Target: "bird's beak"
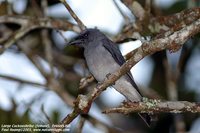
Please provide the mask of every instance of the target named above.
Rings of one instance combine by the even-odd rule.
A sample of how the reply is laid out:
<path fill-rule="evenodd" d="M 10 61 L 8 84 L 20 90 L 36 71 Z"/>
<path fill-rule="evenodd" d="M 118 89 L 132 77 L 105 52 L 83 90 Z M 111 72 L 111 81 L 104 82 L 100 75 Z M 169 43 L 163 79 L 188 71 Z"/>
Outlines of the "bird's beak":
<path fill-rule="evenodd" d="M 70 41 L 67 45 L 79 45 L 83 43 L 84 42 L 82 38 L 81 40 L 79 37 L 80 36 L 76 37 Z"/>
<path fill-rule="evenodd" d="M 66 45 L 77 45 L 82 43 L 82 41 L 80 40 L 72 40 Z"/>

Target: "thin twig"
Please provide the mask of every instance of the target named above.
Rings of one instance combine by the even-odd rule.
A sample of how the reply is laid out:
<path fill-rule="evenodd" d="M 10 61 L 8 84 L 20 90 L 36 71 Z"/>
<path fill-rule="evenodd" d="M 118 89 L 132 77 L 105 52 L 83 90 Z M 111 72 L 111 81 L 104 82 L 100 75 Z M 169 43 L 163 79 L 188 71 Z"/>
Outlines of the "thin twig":
<path fill-rule="evenodd" d="M 88 87 L 88 84 L 94 81 L 94 77 L 91 75 L 90 75 L 86 77 L 81 79 L 79 85 L 79 89 L 82 89 L 86 87 L 87 85 Z"/>
<path fill-rule="evenodd" d="M 70 14 L 74 19 L 77 23 L 81 29 L 81 30 L 85 30 L 86 28 L 86 27 L 83 23 L 74 12 L 69 5 L 65 0 L 60 0 L 58 1 L 62 2 L 69 12 Z"/>
<path fill-rule="evenodd" d="M 116 0 L 113 0 L 114 3 L 116 7 L 124 19 L 126 24 L 128 24 L 130 21 L 129 17 L 123 12 L 117 3 Z"/>
<path fill-rule="evenodd" d="M 75 133 L 82 133 L 85 122 L 85 118 L 81 116 L 78 124 L 76 130 L 75 128 Z"/>
<path fill-rule="evenodd" d="M 43 30 L 41 33 L 41 34 L 43 38 L 42 42 L 43 40 L 44 50 L 45 56 L 47 60 L 50 67 L 50 73 L 51 77 L 54 77 L 55 76 L 54 71 L 53 62 L 52 47 L 52 43 L 49 38 L 49 35 L 47 30 Z"/>
<path fill-rule="evenodd" d="M 62 32 L 63 31 L 57 30 L 56 30 L 64 40 L 66 43 L 69 43 L 68 39 L 66 38 Z"/>
<path fill-rule="evenodd" d="M 47 120 L 48 120 L 49 124 L 53 124 L 50 118 L 47 114 L 44 109 L 44 105 L 42 103 L 41 110 L 42 112 Z"/>
<path fill-rule="evenodd" d="M 52 78 L 53 78 L 55 77 L 53 64 L 53 60 L 52 47 L 52 42 L 51 42 L 48 30 L 45 29 L 41 31 L 41 35 L 43 39 L 42 40 L 44 46 L 45 56 L 47 60 L 50 67 L 50 75 L 48 75 Z M 48 2 L 47 0 L 43 0 L 42 2 L 41 0 L 42 9 L 43 7 L 42 16 L 46 16 L 46 14 L 48 6 Z"/>
<path fill-rule="evenodd" d="M 169 100 L 174 101 L 178 100 L 177 84 L 177 80 L 178 76 L 176 71 L 175 74 L 171 67 L 169 63 L 169 59 L 168 61 L 166 57 L 166 59 L 162 61 L 164 61 L 165 72 L 166 78 L 167 91 L 167 95 Z"/>
<path fill-rule="evenodd" d="M 46 88 L 46 85 L 44 84 L 38 83 L 36 82 L 30 81 L 23 79 L 11 76 L 7 75 L 0 74 L 0 78 L 3 78 L 4 79 L 13 81 L 18 82 L 24 84 L 26 84 L 40 87 L 45 88 Z"/>
<path fill-rule="evenodd" d="M 168 57 L 163 60 L 164 62 L 165 73 L 166 77 L 167 93 L 168 99 L 171 101 L 177 101 L 178 99 L 178 89 L 177 91 L 178 85 L 178 81 L 180 77 L 179 70 L 179 69 L 177 66 L 175 70 L 173 69 L 172 68 L 171 64 L 169 63 L 169 59 Z M 185 130 L 185 124 L 183 119 L 182 114 L 177 114 L 179 115 L 173 114 L 174 118 L 173 116 L 174 121 L 175 131 L 177 132 L 181 132 Z"/>

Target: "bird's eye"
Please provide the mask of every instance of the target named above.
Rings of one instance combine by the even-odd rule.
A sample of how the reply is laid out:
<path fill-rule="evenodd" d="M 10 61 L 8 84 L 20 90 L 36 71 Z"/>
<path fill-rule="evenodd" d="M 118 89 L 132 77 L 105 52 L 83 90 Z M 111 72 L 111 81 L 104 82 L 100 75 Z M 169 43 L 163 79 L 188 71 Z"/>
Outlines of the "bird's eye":
<path fill-rule="evenodd" d="M 88 37 L 88 34 L 85 34 L 84 37 Z"/>

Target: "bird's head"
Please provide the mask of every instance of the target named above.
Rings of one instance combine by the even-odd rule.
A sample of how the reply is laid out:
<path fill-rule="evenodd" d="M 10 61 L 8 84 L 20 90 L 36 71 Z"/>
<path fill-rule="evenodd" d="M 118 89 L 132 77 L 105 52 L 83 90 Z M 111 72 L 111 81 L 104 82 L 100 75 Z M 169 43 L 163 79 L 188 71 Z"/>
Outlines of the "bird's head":
<path fill-rule="evenodd" d="M 104 38 L 104 34 L 102 33 L 97 29 L 87 29 L 83 31 L 79 34 L 79 35 L 71 40 L 68 44 L 69 45 L 74 45 L 85 48 L 86 46 L 90 44 L 90 42 L 92 42 L 102 38 L 103 36 Z"/>

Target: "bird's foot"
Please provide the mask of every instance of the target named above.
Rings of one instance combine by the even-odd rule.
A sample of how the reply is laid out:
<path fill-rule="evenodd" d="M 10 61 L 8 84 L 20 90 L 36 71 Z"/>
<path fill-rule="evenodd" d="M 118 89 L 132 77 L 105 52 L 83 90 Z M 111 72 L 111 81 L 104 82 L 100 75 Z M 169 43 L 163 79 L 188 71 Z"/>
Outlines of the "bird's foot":
<path fill-rule="evenodd" d="M 109 72 L 106 76 L 107 79 L 109 79 L 112 74 L 110 73 Z M 111 85 L 115 85 L 115 81 L 114 83 Z"/>
<path fill-rule="evenodd" d="M 96 88 L 100 88 L 103 82 L 98 82 L 96 86 L 98 87 Z"/>
<path fill-rule="evenodd" d="M 106 76 L 107 80 L 111 75 L 111 73 L 108 73 Z"/>

